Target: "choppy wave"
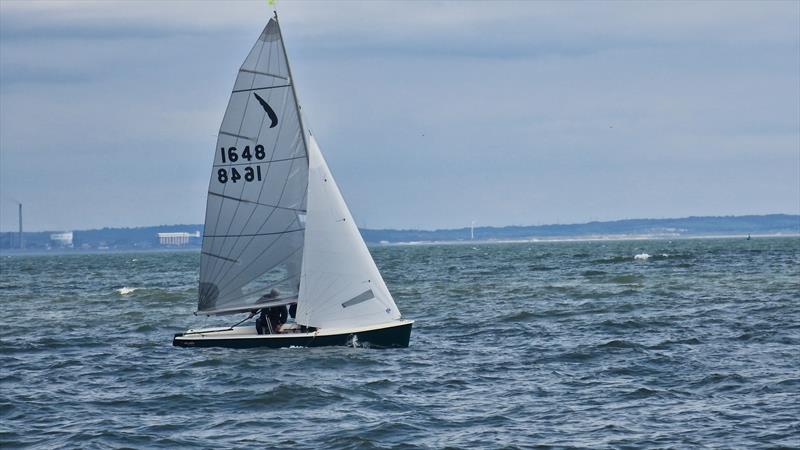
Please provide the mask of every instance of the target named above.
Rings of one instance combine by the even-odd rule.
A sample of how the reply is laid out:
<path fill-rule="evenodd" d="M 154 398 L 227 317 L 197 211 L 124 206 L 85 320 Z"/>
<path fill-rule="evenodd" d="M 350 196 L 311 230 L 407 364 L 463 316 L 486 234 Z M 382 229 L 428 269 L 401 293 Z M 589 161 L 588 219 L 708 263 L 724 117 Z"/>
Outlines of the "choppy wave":
<path fill-rule="evenodd" d="M 187 253 L 72 255 L 0 259 L 0 367 L 0 447 L 85 448 L 460 448 L 578 448 L 797 447 L 800 362 L 796 359 L 800 310 L 800 238 L 748 240 L 553 242 L 457 246 L 382 246 L 371 250 L 404 316 L 416 320 L 409 349 L 382 351 L 360 347 L 231 350 L 172 348 L 171 335 L 191 327 L 230 325 L 241 317 L 195 317 L 198 254 Z"/>

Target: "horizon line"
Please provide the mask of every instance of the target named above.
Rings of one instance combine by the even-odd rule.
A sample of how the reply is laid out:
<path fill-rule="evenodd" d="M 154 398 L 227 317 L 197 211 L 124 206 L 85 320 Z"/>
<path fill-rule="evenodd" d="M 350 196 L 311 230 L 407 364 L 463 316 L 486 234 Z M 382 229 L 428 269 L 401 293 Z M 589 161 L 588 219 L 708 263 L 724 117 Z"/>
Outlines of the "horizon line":
<path fill-rule="evenodd" d="M 677 217 L 663 217 L 659 218 L 647 217 L 638 217 L 618 219 L 598 220 L 592 220 L 583 222 L 561 223 L 531 224 L 524 225 L 519 224 L 475 226 L 474 229 L 483 229 L 519 227 L 543 227 L 584 225 L 600 223 L 610 223 L 640 220 L 681 220 L 701 218 L 735 218 L 754 217 L 787 216 L 800 219 L 800 213 L 765 213 L 767 214 L 715 215 L 696 215 Z M 167 227 L 188 226 L 194 227 L 199 226 L 204 227 L 203 223 L 176 223 L 174 224 L 167 224 L 111 227 L 74 229 L 57 228 L 53 229 L 27 230 L 23 229 L 23 233 L 65 232 L 105 230 Z M 418 231 L 429 232 L 470 229 L 469 225 L 461 227 L 441 228 L 371 228 L 358 226 L 358 230 L 381 231 Z M 0 233 L 19 233 L 18 229 L 9 231 L 0 231 Z"/>

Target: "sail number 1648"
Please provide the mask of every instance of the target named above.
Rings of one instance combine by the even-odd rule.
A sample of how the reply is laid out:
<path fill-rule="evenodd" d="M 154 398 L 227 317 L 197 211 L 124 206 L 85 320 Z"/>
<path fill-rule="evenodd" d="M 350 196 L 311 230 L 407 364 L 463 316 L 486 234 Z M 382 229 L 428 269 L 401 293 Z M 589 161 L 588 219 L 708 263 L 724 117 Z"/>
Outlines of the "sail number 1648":
<path fill-rule="evenodd" d="M 259 144 L 254 147 L 254 151 L 251 152 L 250 146 L 248 144 L 239 154 L 236 147 L 230 147 L 226 148 L 222 147 L 220 149 L 222 163 L 226 163 L 229 161 L 233 163 L 237 162 L 240 158 L 245 160 L 250 161 L 254 158 L 257 160 L 263 160 L 266 156 L 264 146 Z"/>
<path fill-rule="evenodd" d="M 232 166 L 230 170 L 223 168 L 218 169 L 217 173 L 218 181 L 223 184 L 229 181 L 235 183 L 243 178 L 247 182 L 262 180 L 261 167 L 256 164 L 255 168 L 248 166 L 238 169 Z M 248 144 L 239 154 L 236 147 L 221 147 L 220 150 L 222 163 L 230 162 L 235 163 L 240 159 L 250 161 L 254 159 L 258 161 L 264 160 L 266 156 L 264 146 L 259 144 L 254 147 L 253 152 Z"/>
<path fill-rule="evenodd" d="M 217 173 L 218 181 L 223 184 L 227 183 L 229 181 L 235 183 L 243 178 L 245 182 L 258 181 L 262 181 L 261 167 L 256 164 L 255 168 L 248 166 L 241 168 L 241 171 L 235 167 L 231 167 L 229 171 L 224 168 L 218 168 Z"/>

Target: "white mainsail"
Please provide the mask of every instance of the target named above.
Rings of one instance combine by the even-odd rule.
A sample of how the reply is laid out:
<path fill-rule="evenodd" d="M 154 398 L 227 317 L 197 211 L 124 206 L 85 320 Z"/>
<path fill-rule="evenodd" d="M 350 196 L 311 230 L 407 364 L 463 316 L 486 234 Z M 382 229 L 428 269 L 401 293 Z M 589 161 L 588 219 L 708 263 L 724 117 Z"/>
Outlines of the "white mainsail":
<path fill-rule="evenodd" d="M 400 318 L 400 313 L 362 238 L 313 136 L 308 137 L 309 172 L 305 242 L 303 253 L 303 264 L 297 315 L 297 321 L 302 324 L 321 328 L 370 325 L 388 322 Z"/>
<path fill-rule="evenodd" d="M 215 314 L 241 310 L 267 298 L 296 296 L 298 292 L 303 248 L 308 168 L 306 146 L 282 39 L 277 21 L 271 19 L 241 66 L 219 131 L 212 174 L 209 186 L 200 269 L 198 313 Z"/>

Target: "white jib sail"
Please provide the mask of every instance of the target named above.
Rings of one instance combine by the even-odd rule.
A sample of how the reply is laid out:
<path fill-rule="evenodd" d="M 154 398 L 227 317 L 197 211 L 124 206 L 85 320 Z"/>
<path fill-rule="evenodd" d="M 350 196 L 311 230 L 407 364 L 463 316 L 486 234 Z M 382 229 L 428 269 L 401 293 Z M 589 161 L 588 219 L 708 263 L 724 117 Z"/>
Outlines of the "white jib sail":
<path fill-rule="evenodd" d="M 304 221 L 308 176 L 308 163 L 304 137 L 283 44 L 277 21 L 271 19 L 241 66 L 219 131 L 212 174 L 209 186 L 200 268 L 198 313 L 213 314 L 239 311 L 262 301 L 297 296 L 299 288 L 304 236 Z"/>
<path fill-rule="evenodd" d="M 400 313 L 363 240 L 313 136 L 308 136 L 309 171 L 305 243 L 303 252 L 302 271 L 297 316 L 297 321 L 302 324 L 322 328 L 331 328 L 370 325 L 383 323 L 401 318 Z"/>

